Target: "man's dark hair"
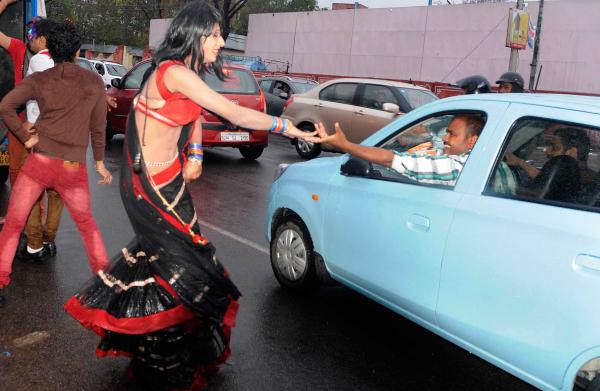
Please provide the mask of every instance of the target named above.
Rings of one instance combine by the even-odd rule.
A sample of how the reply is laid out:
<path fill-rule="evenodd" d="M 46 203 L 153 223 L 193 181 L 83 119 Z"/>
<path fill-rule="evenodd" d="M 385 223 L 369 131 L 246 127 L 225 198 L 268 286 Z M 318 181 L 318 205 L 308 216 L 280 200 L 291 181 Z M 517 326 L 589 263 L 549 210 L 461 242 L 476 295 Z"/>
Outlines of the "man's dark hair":
<path fill-rule="evenodd" d="M 454 117 L 454 119 L 459 118 L 463 119 L 465 121 L 467 133 L 468 136 L 479 136 L 485 124 L 485 120 L 482 116 L 478 115 L 464 114 L 459 114 Z"/>
<path fill-rule="evenodd" d="M 54 21 L 49 19 L 42 19 L 35 23 L 35 37 L 44 37 L 48 40 L 48 35 L 50 30 L 58 24 Z"/>
<path fill-rule="evenodd" d="M 48 32 L 47 41 L 47 47 L 55 63 L 72 62 L 81 45 L 81 36 L 77 28 L 70 22 L 64 22 L 62 23 L 55 23 Z"/>
<path fill-rule="evenodd" d="M 559 138 L 563 147 L 563 152 L 565 152 L 573 147 L 577 149 L 577 159 L 580 161 L 586 161 L 588 157 L 590 150 L 590 141 L 588 137 L 583 130 L 570 127 L 566 127 L 564 128 L 560 128 L 555 131 L 554 135 Z"/>

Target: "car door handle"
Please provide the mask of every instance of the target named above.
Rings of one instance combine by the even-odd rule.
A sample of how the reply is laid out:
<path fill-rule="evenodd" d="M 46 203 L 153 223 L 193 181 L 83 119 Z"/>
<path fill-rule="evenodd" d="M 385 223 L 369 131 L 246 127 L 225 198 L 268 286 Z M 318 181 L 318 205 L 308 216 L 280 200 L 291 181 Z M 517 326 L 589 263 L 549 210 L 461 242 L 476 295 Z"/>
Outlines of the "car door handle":
<path fill-rule="evenodd" d="M 586 271 L 600 271 L 600 257 L 595 256 L 586 254 L 578 254 L 575 259 L 574 263 L 577 267 L 582 269 Z"/>
<path fill-rule="evenodd" d="M 412 230 L 417 231 L 424 232 L 428 232 L 430 228 L 430 222 L 429 217 L 414 213 L 409 216 L 407 223 L 407 227 Z"/>
<path fill-rule="evenodd" d="M 317 103 L 319 104 L 315 104 L 312 106 L 317 107 L 323 107 L 323 104 L 321 103 Z"/>
<path fill-rule="evenodd" d="M 358 115 L 363 115 L 365 114 L 363 110 L 358 110 L 353 112 Z"/>

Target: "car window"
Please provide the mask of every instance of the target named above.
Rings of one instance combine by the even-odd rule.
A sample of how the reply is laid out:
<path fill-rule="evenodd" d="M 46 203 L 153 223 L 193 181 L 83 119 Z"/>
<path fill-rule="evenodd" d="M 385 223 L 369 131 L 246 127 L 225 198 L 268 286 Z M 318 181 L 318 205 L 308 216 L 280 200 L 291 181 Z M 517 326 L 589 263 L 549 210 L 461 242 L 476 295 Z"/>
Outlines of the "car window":
<path fill-rule="evenodd" d="M 318 83 L 312 82 L 302 83 L 304 82 L 291 82 L 293 89 L 294 93 L 303 93 L 308 91 L 318 85 Z"/>
<path fill-rule="evenodd" d="M 277 96 L 279 96 L 279 94 L 284 93 L 289 95 L 290 93 L 290 87 L 287 83 L 280 81 L 276 81 L 273 88 L 273 93 Z"/>
<path fill-rule="evenodd" d="M 131 71 L 131 72 L 125 79 L 123 83 L 123 88 L 128 89 L 140 89 L 144 74 L 149 68 L 151 66 L 151 62 L 147 62 L 142 64 L 137 67 Z"/>
<path fill-rule="evenodd" d="M 205 73 L 203 77 L 204 81 L 215 91 L 221 93 L 244 94 L 259 94 L 258 85 L 252 73 L 246 70 L 229 68 L 223 68 L 227 80 L 222 81 L 215 76 L 212 72 Z"/>
<path fill-rule="evenodd" d="M 600 129 L 557 121 L 530 117 L 518 120 L 514 125 L 492 174 L 483 193 L 488 195 L 514 198 L 525 201 L 555 204 L 568 207 L 600 207 L 600 178 L 598 174 L 600 170 Z"/>
<path fill-rule="evenodd" d="M 387 180 L 453 189 L 469 156 L 469 152 L 458 155 L 445 155 L 444 138 L 449 125 L 458 116 L 467 116 L 477 119 L 481 125 L 485 125 L 487 117 L 483 112 L 453 112 L 451 113 L 442 113 L 425 118 L 405 128 L 401 129 L 378 146 L 391 151 L 406 161 L 402 166 L 406 169 L 401 173 L 394 169 L 373 163 L 370 177 L 374 179 Z"/>
<path fill-rule="evenodd" d="M 438 99 L 436 95 L 430 92 L 409 88 L 398 88 L 398 90 L 406 100 L 412 109 L 414 109 L 418 107 L 431 102 Z"/>
<path fill-rule="evenodd" d="M 100 75 L 104 75 L 105 73 L 103 65 L 99 63 L 95 63 L 95 68 Z"/>
<path fill-rule="evenodd" d="M 319 94 L 319 99 L 338 103 L 353 104 L 355 94 L 357 87 L 357 83 L 337 83 L 324 88 Z"/>
<path fill-rule="evenodd" d="M 359 101 L 358 105 L 363 107 L 375 109 L 379 110 L 383 110 L 383 103 L 392 103 L 398 105 L 398 102 L 391 89 L 387 86 L 367 84 L 364 87 L 362 95 L 359 97 Z"/>
<path fill-rule="evenodd" d="M 269 92 L 270 87 L 273 82 L 272 80 L 261 80 L 259 84 L 262 91 L 263 90 L 265 92 Z"/>
<path fill-rule="evenodd" d="M 117 76 L 121 77 L 127 73 L 127 69 L 124 66 L 116 64 L 105 64 L 107 70 L 109 74 L 113 76 Z"/>
<path fill-rule="evenodd" d="M 83 68 L 94 72 L 97 73 L 95 69 L 89 61 L 85 59 L 77 57 L 76 60 L 77 64 Z"/>

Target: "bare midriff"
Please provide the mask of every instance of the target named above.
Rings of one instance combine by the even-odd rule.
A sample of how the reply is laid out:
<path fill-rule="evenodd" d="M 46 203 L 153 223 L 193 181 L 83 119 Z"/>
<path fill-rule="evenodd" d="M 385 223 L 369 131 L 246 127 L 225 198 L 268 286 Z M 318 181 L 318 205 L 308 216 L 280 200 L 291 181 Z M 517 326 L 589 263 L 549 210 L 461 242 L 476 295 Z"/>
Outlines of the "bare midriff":
<path fill-rule="evenodd" d="M 144 161 L 149 162 L 166 162 L 172 160 L 177 153 L 177 145 L 181 132 L 182 126 L 174 128 L 160 122 L 136 110 L 135 117 Z M 152 175 L 164 169 L 164 167 L 154 167 L 148 166 L 147 169 L 148 174 Z M 145 127 L 145 138 L 144 135 L 144 121 L 146 122 Z"/>

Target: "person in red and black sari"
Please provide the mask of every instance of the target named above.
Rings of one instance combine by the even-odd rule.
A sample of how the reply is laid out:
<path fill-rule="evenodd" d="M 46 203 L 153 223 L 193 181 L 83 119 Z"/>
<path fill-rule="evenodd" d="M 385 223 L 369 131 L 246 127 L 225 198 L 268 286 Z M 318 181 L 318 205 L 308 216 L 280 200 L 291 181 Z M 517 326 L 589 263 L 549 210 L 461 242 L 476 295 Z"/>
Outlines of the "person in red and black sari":
<path fill-rule="evenodd" d="M 155 69 L 148 77 L 134 101 L 130 114 L 126 136 L 120 186 L 122 200 L 137 237 L 113 259 L 109 268 L 101 271 L 69 300 L 65 308 L 75 319 L 102 336 L 97 355 L 123 355 L 132 357 L 130 369 L 135 378 L 147 389 L 198 389 L 207 385 L 206 374 L 214 371 L 228 358 L 231 329 L 234 325 L 240 293 L 215 255 L 215 247 L 202 235 L 187 183 L 201 176 L 203 158 L 201 112 L 207 109 L 244 128 L 268 130 L 290 137 L 315 138 L 313 133 L 302 132 L 288 121 L 236 105 L 212 90 L 203 81 L 200 75 L 209 71 L 224 80 L 219 50 L 225 45 L 221 33 L 221 16 L 213 6 L 202 0 L 189 2 L 174 18 L 163 42 L 154 56 Z"/>

